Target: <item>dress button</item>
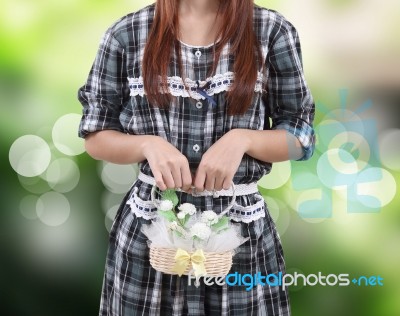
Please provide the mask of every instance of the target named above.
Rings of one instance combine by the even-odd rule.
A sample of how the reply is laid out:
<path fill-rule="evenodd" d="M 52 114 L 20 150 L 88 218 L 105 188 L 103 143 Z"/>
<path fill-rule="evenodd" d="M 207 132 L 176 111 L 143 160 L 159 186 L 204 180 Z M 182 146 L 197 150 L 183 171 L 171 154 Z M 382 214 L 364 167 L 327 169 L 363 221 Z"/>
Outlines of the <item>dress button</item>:
<path fill-rule="evenodd" d="M 202 54 L 200 50 L 198 50 L 195 52 L 195 56 L 198 58 L 200 58 Z"/>
<path fill-rule="evenodd" d="M 199 109 L 201 109 L 203 106 L 202 102 L 198 101 L 196 104 L 196 108 Z"/>
<path fill-rule="evenodd" d="M 200 146 L 197 144 L 196 143 L 193 147 L 193 149 L 196 153 L 197 152 L 200 150 Z"/>

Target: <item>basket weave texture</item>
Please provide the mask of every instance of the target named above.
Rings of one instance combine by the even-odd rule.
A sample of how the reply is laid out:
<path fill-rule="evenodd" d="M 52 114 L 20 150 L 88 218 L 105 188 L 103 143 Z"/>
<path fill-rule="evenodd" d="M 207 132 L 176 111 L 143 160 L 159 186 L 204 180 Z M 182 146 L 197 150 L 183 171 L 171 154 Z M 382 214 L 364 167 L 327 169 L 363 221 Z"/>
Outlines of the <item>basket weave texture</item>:
<path fill-rule="evenodd" d="M 150 265 L 156 270 L 166 274 L 177 275 L 189 275 L 193 269 L 196 277 L 199 277 L 198 263 L 196 263 L 198 255 L 193 252 L 186 252 L 185 256 L 189 257 L 185 270 L 176 267 L 177 262 L 175 258 L 178 253 L 178 251 L 183 249 L 160 247 L 149 245 L 150 249 Z M 231 250 L 222 252 L 207 252 L 202 250 L 202 256 L 201 265 L 204 268 L 199 271 L 206 270 L 200 273 L 204 273 L 208 276 L 213 277 L 218 277 L 227 275 L 231 269 L 232 263 L 232 257 L 235 251 Z M 229 204 L 218 216 L 219 220 L 226 215 L 232 207 L 235 201 L 236 194 L 233 181 L 231 185 L 232 189 L 232 196 Z M 157 190 L 157 186 L 153 186 L 151 194 L 153 204 L 158 208 L 160 207 L 160 201 L 157 200 L 155 196 Z M 191 258 L 193 254 L 195 258 Z"/>
<path fill-rule="evenodd" d="M 204 252 L 206 259 L 204 263 L 207 272 L 207 276 L 215 277 L 224 276 L 228 274 L 231 268 L 232 264 L 232 251 L 228 251 L 224 252 Z M 177 273 L 173 271 L 175 260 L 176 249 L 170 248 L 166 248 L 154 247 L 150 246 L 150 263 L 153 268 L 158 271 L 168 274 L 176 275 Z M 183 274 L 188 276 L 192 269 L 192 265 L 190 263 Z M 194 254 L 189 252 L 189 256 L 190 255 Z"/>

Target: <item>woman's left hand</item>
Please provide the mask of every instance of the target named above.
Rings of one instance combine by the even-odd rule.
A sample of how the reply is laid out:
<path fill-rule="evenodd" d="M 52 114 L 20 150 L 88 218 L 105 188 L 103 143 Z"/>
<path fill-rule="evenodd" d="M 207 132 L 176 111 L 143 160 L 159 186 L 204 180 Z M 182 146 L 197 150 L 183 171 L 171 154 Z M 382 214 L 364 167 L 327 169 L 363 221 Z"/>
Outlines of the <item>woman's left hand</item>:
<path fill-rule="evenodd" d="M 203 155 L 195 176 L 193 185 L 194 185 L 197 191 L 204 191 L 204 189 L 210 191 L 214 190 L 229 189 L 234 176 L 247 149 L 246 139 L 241 137 L 240 130 L 231 130 L 222 137 L 209 148 Z"/>

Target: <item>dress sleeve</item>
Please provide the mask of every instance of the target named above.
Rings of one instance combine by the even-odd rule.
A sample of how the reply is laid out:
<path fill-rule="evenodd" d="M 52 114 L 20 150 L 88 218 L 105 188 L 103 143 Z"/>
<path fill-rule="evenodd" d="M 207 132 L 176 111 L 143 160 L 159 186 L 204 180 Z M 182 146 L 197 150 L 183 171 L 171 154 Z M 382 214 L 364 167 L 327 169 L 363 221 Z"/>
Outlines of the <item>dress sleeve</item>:
<path fill-rule="evenodd" d="M 266 63 L 268 70 L 267 94 L 266 98 L 272 121 L 272 129 L 283 129 L 294 135 L 300 142 L 302 146 L 304 154 L 299 160 L 307 160 L 312 156 L 315 144 L 315 138 L 313 126 L 315 107 L 313 99 L 304 77 L 300 44 L 298 34 L 295 28 L 290 23 L 287 28 L 281 30 L 273 42 L 267 56 Z"/>
<path fill-rule="evenodd" d="M 83 107 L 83 113 L 78 132 L 80 137 L 85 138 L 89 133 L 107 129 L 123 131 L 119 118 L 122 106 L 129 96 L 129 90 L 126 71 L 125 51 L 117 39 L 113 35 L 109 29 L 103 36 L 94 62 L 85 85 L 80 88 L 78 92 L 78 98 Z"/>

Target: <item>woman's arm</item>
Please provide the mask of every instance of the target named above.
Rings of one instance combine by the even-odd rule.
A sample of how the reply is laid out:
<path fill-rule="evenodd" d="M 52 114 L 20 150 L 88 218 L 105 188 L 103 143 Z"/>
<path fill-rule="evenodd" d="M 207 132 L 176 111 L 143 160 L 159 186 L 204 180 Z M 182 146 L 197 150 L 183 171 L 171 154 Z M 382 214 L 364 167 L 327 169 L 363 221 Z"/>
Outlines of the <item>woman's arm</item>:
<path fill-rule="evenodd" d="M 118 164 L 128 164 L 140 162 L 144 160 L 148 161 L 157 185 L 162 190 L 169 188 L 181 188 L 187 192 L 192 184 L 192 178 L 187 158 L 176 148 L 161 137 L 152 135 L 130 135 L 114 130 L 102 130 L 88 135 L 85 139 L 85 147 L 89 155 L 98 160 L 104 160 Z"/>
<path fill-rule="evenodd" d="M 289 160 L 297 160 L 302 158 L 304 154 L 304 151 L 298 139 L 292 134 L 284 130 L 264 130 L 260 131 L 256 130 L 236 129 L 231 131 L 233 139 L 237 139 L 244 144 L 245 153 L 254 158 L 266 162 L 271 162 L 271 163 Z"/>
<path fill-rule="evenodd" d="M 149 142 L 151 142 L 151 136 L 143 135 L 138 136 L 125 134 L 114 130 L 103 130 L 89 134 L 85 139 L 85 148 L 88 154 L 95 159 L 108 161 L 117 164 L 129 164 L 138 163 L 146 159 L 143 153 L 143 147 Z"/>
<path fill-rule="evenodd" d="M 228 189 L 242 159 L 245 153 L 259 160 L 267 162 L 278 162 L 290 159 L 300 159 L 304 154 L 302 146 L 295 136 L 284 130 L 261 130 L 233 129 L 219 139 L 216 143 L 211 146 L 203 156 L 197 171 L 194 183 L 196 190 L 202 191 L 203 189 L 212 190 Z"/>

